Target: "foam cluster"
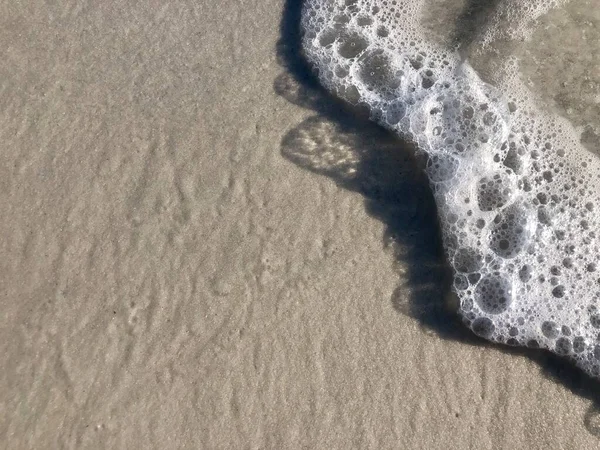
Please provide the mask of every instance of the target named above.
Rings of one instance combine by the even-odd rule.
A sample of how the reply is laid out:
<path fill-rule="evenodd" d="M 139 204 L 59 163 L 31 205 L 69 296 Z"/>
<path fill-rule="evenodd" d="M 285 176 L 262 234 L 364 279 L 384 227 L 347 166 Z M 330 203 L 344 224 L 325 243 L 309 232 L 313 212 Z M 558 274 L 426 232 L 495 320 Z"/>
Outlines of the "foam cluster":
<path fill-rule="evenodd" d="M 350 103 L 368 107 L 372 119 L 416 144 L 427 157 L 426 171 L 435 196 L 448 260 L 455 271 L 453 288 L 460 299 L 460 313 L 466 325 L 478 335 L 493 341 L 513 345 L 545 348 L 571 359 L 589 374 L 600 377 L 600 272 L 596 261 L 600 251 L 600 241 L 597 235 L 600 223 L 600 161 L 581 146 L 576 132 L 566 121 L 537 110 L 523 89 L 502 92 L 484 82 L 455 48 L 429 41 L 419 22 L 424 0 L 306 0 L 302 14 L 303 49 L 325 87 Z M 532 18 L 550 7 L 553 1 L 528 2 Z"/>

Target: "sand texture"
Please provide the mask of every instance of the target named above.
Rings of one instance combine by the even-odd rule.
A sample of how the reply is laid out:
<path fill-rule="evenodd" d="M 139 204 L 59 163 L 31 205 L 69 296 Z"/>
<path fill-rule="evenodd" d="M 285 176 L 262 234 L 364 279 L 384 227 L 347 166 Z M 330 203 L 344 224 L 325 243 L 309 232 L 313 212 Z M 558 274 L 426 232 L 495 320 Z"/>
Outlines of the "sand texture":
<path fill-rule="evenodd" d="M 298 0 L 265 0 L 31 1 L 0 1 L 0 278 L 2 309 L 0 329 L 0 447 L 10 449 L 548 449 L 592 449 L 600 447 L 600 385 L 548 355 L 488 345 L 463 328 L 445 300 L 450 289 L 433 204 L 425 178 L 417 172 L 410 149 L 320 91 L 298 57 Z"/>

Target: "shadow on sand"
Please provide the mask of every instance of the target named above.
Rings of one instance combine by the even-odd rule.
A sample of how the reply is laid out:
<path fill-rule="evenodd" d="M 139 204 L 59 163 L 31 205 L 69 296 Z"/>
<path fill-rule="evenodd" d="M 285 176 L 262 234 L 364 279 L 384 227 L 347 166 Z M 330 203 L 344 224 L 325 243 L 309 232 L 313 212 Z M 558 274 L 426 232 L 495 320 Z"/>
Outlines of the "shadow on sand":
<path fill-rule="evenodd" d="M 366 212 L 386 225 L 383 245 L 394 249 L 399 270 L 407 282 L 398 286 L 391 299 L 393 307 L 400 313 L 415 318 L 426 329 L 445 339 L 457 340 L 467 345 L 488 346 L 510 354 L 526 355 L 539 364 L 545 376 L 563 384 L 576 394 L 591 400 L 592 404 L 583 420 L 589 432 L 600 438 L 600 381 L 591 378 L 570 364 L 548 352 L 492 344 L 477 337 L 463 325 L 451 299 L 452 274 L 445 261 L 435 204 L 420 162 L 415 159 L 412 146 L 369 121 L 366 112 L 360 108 L 354 109 L 328 94 L 319 84 L 315 76 L 301 55 L 301 0 L 286 0 L 277 49 L 278 62 L 285 69 L 274 81 L 274 91 L 288 101 L 316 113 L 286 134 L 281 143 L 281 151 L 283 156 L 306 170 L 332 178 L 340 187 L 363 194 Z M 479 20 L 481 11 L 472 14 Z"/>

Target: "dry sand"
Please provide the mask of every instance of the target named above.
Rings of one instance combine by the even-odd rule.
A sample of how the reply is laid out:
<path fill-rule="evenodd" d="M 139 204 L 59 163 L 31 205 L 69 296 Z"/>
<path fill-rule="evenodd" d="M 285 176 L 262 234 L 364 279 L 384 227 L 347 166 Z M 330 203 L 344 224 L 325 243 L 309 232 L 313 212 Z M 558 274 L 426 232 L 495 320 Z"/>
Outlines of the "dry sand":
<path fill-rule="evenodd" d="M 25 0 L 0 3 L 0 180 L 1 322 L 0 446 L 9 449 L 175 449 L 400 448 L 404 449 L 599 448 L 599 386 L 551 357 L 489 346 L 462 329 L 443 300 L 448 290 L 432 204 L 424 179 L 416 174 L 409 150 L 371 125 L 345 112 L 312 85 L 296 55 L 297 2 L 279 0 L 70 1 L 40 2 Z"/>

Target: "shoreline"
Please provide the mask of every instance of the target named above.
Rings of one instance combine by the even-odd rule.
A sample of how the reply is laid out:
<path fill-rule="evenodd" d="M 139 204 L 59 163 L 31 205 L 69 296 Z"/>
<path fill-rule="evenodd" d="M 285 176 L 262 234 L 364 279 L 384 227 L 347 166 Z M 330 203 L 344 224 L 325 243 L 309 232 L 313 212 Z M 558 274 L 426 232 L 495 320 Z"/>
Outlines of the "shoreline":
<path fill-rule="evenodd" d="M 227 0 L 216 11 L 209 1 L 143 5 L 39 5 L 26 1 L 4 10 L 7 24 L 0 36 L 6 57 L 0 100 L 0 131 L 5 145 L 1 226 L 5 301 L 1 336 L 4 374 L 0 436 L 13 448 L 398 448 L 577 448 L 595 448 L 600 431 L 596 383 L 544 353 L 534 360 L 524 352 L 485 344 L 459 323 L 455 327 L 441 301 L 444 274 L 431 195 L 407 148 L 395 153 L 398 142 L 376 127 L 338 108 L 295 61 L 277 61 L 292 34 L 282 36 L 282 22 L 293 23 L 294 1 L 271 0 L 244 5 Z"/>

